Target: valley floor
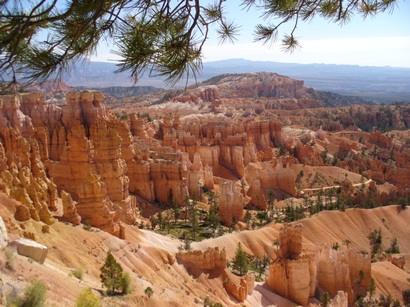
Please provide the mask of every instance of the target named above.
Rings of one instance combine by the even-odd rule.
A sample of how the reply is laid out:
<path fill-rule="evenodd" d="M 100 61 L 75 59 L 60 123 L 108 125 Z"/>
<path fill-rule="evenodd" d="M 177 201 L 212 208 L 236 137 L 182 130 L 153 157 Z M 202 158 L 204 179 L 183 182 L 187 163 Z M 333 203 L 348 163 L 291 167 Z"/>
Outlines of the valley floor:
<path fill-rule="evenodd" d="M 15 256 L 14 271 L 4 267 L 5 256 L 2 254 L 1 276 L 3 283 L 3 292 L 22 289 L 32 279 L 45 281 L 48 289 L 47 306 L 71 306 L 82 289 L 88 287 L 102 293 L 99 277 L 99 270 L 109 249 L 123 267 L 131 274 L 134 291 L 126 297 L 103 298 L 104 306 L 202 306 L 204 298 L 208 297 L 227 306 L 235 306 L 238 302 L 226 293 L 220 277 L 211 279 L 204 275 L 195 278 L 187 273 L 184 267 L 174 259 L 182 242 L 147 230 L 140 230 L 132 226 L 126 226 L 126 238 L 122 240 L 97 229 L 84 230 L 83 227 L 57 222 L 51 225 L 49 233 L 42 233 L 40 223 L 31 221 L 24 224 L 24 229 L 33 233 L 38 241 L 48 246 L 49 250 L 46 262 L 42 265 L 20 256 Z M 385 246 L 393 238 L 398 238 L 401 252 L 407 259 L 407 264 L 403 270 L 386 261 L 372 263 L 372 274 L 376 282 L 377 293 L 390 294 L 396 297 L 409 285 L 410 271 L 410 209 L 400 210 L 397 205 L 373 209 L 349 209 L 344 212 L 332 211 L 324 211 L 312 217 L 299 221 L 303 226 L 303 250 L 310 250 L 322 245 L 349 240 L 353 246 L 365 250 L 369 250 L 368 235 L 373 229 L 381 229 Z M 240 242 L 248 254 L 255 255 L 269 254 L 278 235 L 280 224 L 270 224 L 260 229 L 237 232 L 191 244 L 193 250 L 204 250 L 209 247 L 225 248 L 228 258 L 233 257 L 236 246 Z M 266 288 L 263 283 L 256 283 L 253 293 L 243 302 L 247 306 L 292 306 L 291 302 L 275 294 Z M 8 201 L 3 195 L 0 200 L 0 216 L 5 220 L 11 240 L 19 235 L 19 223 L 13 219 L 13 202 Z M 82 282 L 69 273 L 76 268 L 80 268 L 85 272 Z M 153 289 L 154 295 L 149 299 L 144 294 L 144 289 L 149 286 Z"/>

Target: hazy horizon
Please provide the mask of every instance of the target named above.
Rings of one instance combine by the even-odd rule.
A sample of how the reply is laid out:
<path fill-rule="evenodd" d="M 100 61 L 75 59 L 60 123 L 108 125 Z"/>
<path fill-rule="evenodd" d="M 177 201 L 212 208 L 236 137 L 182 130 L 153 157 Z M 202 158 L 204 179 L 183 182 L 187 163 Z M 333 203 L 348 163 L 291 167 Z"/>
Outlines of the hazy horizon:
<path fill-rule="evenodd" d="M 204 59 L 203 64 L 215 63 L 220 62 L 239 61 L 260 62 L 266 62 L 282 64 L 308 65 L 317 65 L 342 66 L 367 67 L 383 68 L 406 69 L 410 69 L 410 66 L 403 66 L 381 65 L 371 65 L 351 64 L 335 63 L 313 62 L 308 62 L 304 63 L 298 62 L 274 60 L 262 60 L 250 59 L 239 57 L 234 57 L 230 58 L 218 59 L 214 60 L 210 59 L 211 60 Z M 102 59 L 93 57 L 89 59 L 90 62 L 101 63 L 109 63 L 116 64 L 119 60 L 109 59 Z"/>
<path fill-rule="evenodd" d="M 327 64 L 371 66 L 383 67 L 385 66 L 410 68 L 410 58 L 408 54 L 410 47 L 410 19 L 407 15 L 410 11 L 410 2 L 399 1 L 393 11 L 387 11 L 364 19 L 360 16 L 352 16 L 350 21 L 342 26 L 331 22 L 319 16 L 308 22 L 301 22 L 295 34 L 301 45 L 294 53 L 283 52 L 280 43 L 281 35 L 288 33 L 290 24 L 284 24 L 278 36 L 278 41 L 272 44 L 255 43 L 253 33 L 257 23 L 275 23 L 275 19 L 266 20 L 260 16 L 260 11 L 253 9 L 247 11 L 240 8 L 235 1 L 227 1 L 225 5 L 228 18 L 240 26 L 240 32 L 234 44 L 230 43 L 220 44 L 216 34 L 215 29 L 211 29 L 210 36 L 203 49 L 204 62 L 240 58 L 251 60 L 304 64 L 310 64 L 314 63 Z M 109 41 L 100 44 L 96 53 L 91 59 L 101 61 L 114 60 L 119 58 L 113 53 L 115 49 Z"/>

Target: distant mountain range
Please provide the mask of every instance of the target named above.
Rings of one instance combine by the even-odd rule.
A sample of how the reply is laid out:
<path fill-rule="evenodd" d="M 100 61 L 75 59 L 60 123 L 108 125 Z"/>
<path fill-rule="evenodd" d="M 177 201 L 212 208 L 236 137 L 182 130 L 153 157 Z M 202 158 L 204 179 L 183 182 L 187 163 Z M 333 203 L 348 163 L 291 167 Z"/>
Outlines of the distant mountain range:
<path fill-rule="evenodd" d="M 370 67 L 350 65 L 314 64 L 301 64 L 253 61 L 237 59 L 212 62 L 206 62 L 201 73 L 197 78 L 197 82 L 201 82 L 215 76 L 228 73 L 264 72 L 274 72 L 305 81 L 306 86 L 323 91 L 327 91 L 343 95 L 360 97 L 366 100 L 385 103 L 400 102 L 410 102 L 410 68 L 376 67 Z M 131 86 L 149 86 L 161 88 L 168 87 L 163 78 L 143 76 L 135 85 L 127 73 L 116 73 L 116 63 L 100 62 L 89 62 L 75 65 L 71 72 L 63 77 L 64 81 L 73 86 L 91 87 L 96 88 L 102 87 Z M 174 86 L 179 87 L 185 86 L 184 80 Z M 196 80 L 189 80 L 188 84 L 193 84 Z"/>
<path fill-rule="evenodd" d="M 161 91 L 161 89 L 156 87 L 150 86 L 118 86 L 100 87 L 96 87 L 78 86 L 73 88 L 76 90 L 80 90 L 79 91 L 88 89 L 89 90 L 99 90 L 99 91 L 109 95 L 117 98 L 121 98 L 135 96 L 140 96 L 155 93 Z"/>

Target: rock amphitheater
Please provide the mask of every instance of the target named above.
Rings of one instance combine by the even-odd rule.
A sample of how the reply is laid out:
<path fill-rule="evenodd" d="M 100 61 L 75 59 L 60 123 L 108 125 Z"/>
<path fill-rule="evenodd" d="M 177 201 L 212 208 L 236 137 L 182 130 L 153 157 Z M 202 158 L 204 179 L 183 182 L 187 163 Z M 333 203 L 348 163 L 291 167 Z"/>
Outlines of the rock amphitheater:
<path fill-rule="evenodd" d="M 391 129 L 383 133 L 376 126 L 368 131 L 363 129 L 363 123 L 376 122 L 382 107 L 377 105 L 327 106 L 299 81 L 275 74 L 260 73 L 222 76 L 155 102 L 158 94 L 145 97 L 145 103 L 106 104 L 103 94 L 92 91 L 66 91 L 63 103 L 52 103 L 39 93 L 25 93 L 0 96 L 0 302 L 5 304 L 9 292 L 22 291 L 35 278 L 47 285 L 47 306 L 73 306 L 82 289 L 91 288 L 101 298 L 103 306 L 214 306 L 217 302 L 225 306 L 354 306 L 357 302 L 383 296 L 405 305 L 402 293 L 410 287 L 410 209 L 406 208 L 410 197 L 410 133 L 410 106 L 390 106 Z M 116 297 L 104 296 L 99 272 L 109 250 L 130 276 L 133 287 L 132 294 Z M 250 265 L 245 274 L 238 274 L 234 260 L 240 246 Z M 377 255 L 373 252 L 369 233 L 379 229 L 383 239 Z M 389 244 L 396 238 L 400 251 L 389 252 Z M 70 273 L 80 268 L 85 276 L 80 281 Z M 13 270 L 7 265 L 10 252 L 14 253 Z M 148 296 L 144 290 L 152 288 L 153 296 Z M 261 259 L 266 259 L 266 265 L 260 270 Z"/>

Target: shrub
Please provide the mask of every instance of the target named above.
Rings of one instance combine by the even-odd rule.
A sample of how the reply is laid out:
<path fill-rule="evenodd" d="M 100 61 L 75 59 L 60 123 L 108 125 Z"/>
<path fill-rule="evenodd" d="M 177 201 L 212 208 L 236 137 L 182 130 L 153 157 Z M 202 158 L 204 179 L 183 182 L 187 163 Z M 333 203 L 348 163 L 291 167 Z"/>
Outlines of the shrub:
<path fill-rule="evenodd" d="M 321 294 L 320 297 L 321 306 L 326 307 L 329 305 L 330 300 L 330 296 L 328 292 L 325 292 Z"/>
<path fill-rule="evenodd" d="M 88 222 L 90 221 L 84 220 L 83 223 L 83 229 L 88 231 L 92 231 L 92 227 L 90 223 Z"/>
<path fill-rule="evenodd" d="M 121 113 L 117 112 L 115 114 L 117 118 L 117 119 L 125 121 L 126 120 L 128 120 L 128 114 L 123 111 Z"/>
<path fill-rule="evenodd" d="M 183 249 L 187 251 L 191 250 L 191 241 L 186 233 L 184 233 L 184 244 Z"/>
<path fill-rule="evenodd" d="M 378 302 L 378 306 L 395 307 L 400 307 L 400 302 L 392 297 L 390 294 L 388 295 L 381 294 L 379 297 Z"/>
<path fill-rule="evenodd" d="M 382 236 L 380 228 L 379 230 L 374 230 L 370 233 L 368 237 L 371 247 L 371 256 L 373 260 L 374 260 L 377 255 L 381 252 L 382 244 Z"/>
<path fill-rule="evenodd" d="M 75 270 L 71 271 L 71 275 L 72 275 L 78 279 L 81 280 L 83 279 L 83 270 L 80 268 L 76 268 L 78 269 L 73 269 Z"/>
<path fill-rule="evenodd" d="M 13 271 L 14 269 L 14 265 L 15 255 L 12 249 L 7 247 L 4 250 L 5 258 L 6 256 L 5 267 L 8 269 Z"/>
<path fill-rule="evenodd" d="M 121 293 L 124 295 L 131 293 L 132 289 L 131 279 L 128 273 L 127 274 L 126 272 L 122 274 L 121 283 Z"/>
<path fill-rule="evenodd" d="M 402 293 L 403 301 L 405 305 L 406 306 L 410 306 L 410 288 L 405 290 Z"/>
<path fill-rule="evenodd" d="M 337 250 L 339 250 L 340 246 L 338 242 L 336 242 L 332 244 L 332 249 Z"/>
<path fill-rule="evenodd" d="M 352 242 L 348 239 L 347 239 L 343 241 L 343 244 L 348 247 L 350 246 Z"/>
<path fill-rule="evenodd" d="M 205 307 L 221 307 L 224 306 L 220 303 L 216 303 L 213 301 L 208 297 L 207 296 L 204 300 L 203 305 Z"/>
<path fill-rule="evenodd" d="M 400 250 L 397 238 L 393 238 L 395 239 L 392 239 L 390 246 L 386 251 L 387 253 L 391 254 L 400 253 Z"/>
<path fill-rule="evenodd" d="M 25 289 L 23 297 L 7 298 L 7 306 L 20 307 L 41 307 L 45 306 L 46 294 L 46 286 L 40 281 L 35 280 Z"/>
<path fill-rule="evenodd" d="M 90 288 L 87 288 L 82 291 L 76 301 L 76 307 L 99 307 L 101 306 L 100 299 L 94 294 Z"/>
<path fill-rule="evenodd" d="M 145 294 L 149 299 L 153 294 L 154 293 L 152 288 L 151 287 L 147 287 L 144 291 Z"/>

